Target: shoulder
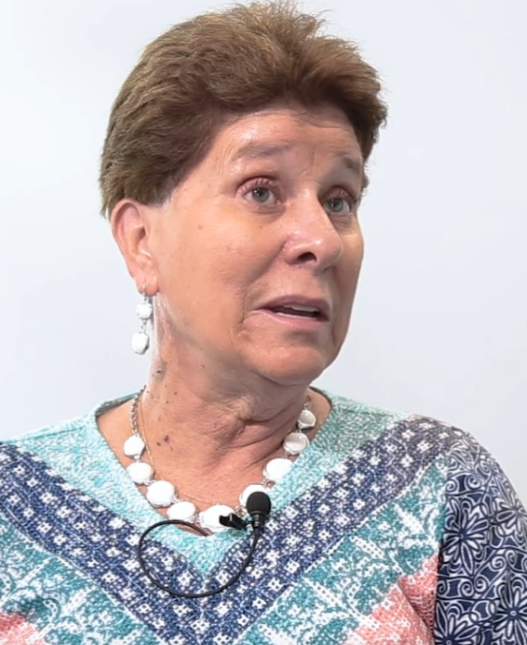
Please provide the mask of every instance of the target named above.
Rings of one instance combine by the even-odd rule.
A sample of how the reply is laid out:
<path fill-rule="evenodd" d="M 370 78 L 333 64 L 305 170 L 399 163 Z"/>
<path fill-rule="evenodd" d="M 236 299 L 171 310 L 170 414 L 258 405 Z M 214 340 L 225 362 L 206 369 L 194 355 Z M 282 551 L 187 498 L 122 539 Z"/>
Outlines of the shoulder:
<path fill-rule="evenodd" d="M 91 424 L 94 414 L 94 410 L 90 412 L 46 426 L 30 431 L 24 434 L 7 439 L 2 442 L 5 445 L 13 445 L 21 448 L 28 447 L 28 449 L 33 446 L 45 442 L 61 441 L 65 437 L 80 432 Z"/>
<path fill-rule="evenodd" d="M 87 435 L 97 430 L 97 417 L 105 411 L 118 405 L 130 399 L 132 395 L 126 395 L 121 397 L 100 403 L 86 413 L 30 431 L 24 434 L 3 440 L 0 445 L 13 446 L 32 452 L 40 446 L 59 445 L 67 445 L 72 448 L 79 438 L 84 443 Z"/>
<path fill-rule="evenodd" d="M 527 513 L 508 479 L 495 459 L 474 439 L 465 433 L 450 448 L 445 485 L 443 521 L 439 557 L 435 632 L 439 642 L 494 643 L 504 645 L 511 643 L 527 645 Z"/>
<path fill-rule="evenodd" d="M 427 416 L 410 412 L 399 412 L 378 407 L 326 392 L 321 392 L 330 400 L 332 408 L 326 424 L 331 427 L 332 434 L 340 436 L 341 440 L 357 447 L 384 446 L 390 453 L 411 452 L 413 458 L 426 458 L 442 456 L 450 461 L 468 463 L 488 454 L 469 433 L 447 422 Z"/>
<path fill-rule="evenodd" d="M 441 420 L 414 413 L 398 413 L 367 405 L 342 397 L 325 393 L 332 403 L 332 411 L 329 420 L 331 440 L 341 454 L 357 455 L 365 461 L 395 465 L 402 472 L 411 470 L 416 478 L 433 467 L 435 473 L 435 485 L 440 487 L 445 511 L 445 527 L 447 531 L 450 524 L 456 521 L 460 512 L 465 512 L 470 507 L 477 507 L 477 512 L 500 513 L 499 508 L 512 509 L 518 518 L 524 512 L 508 479 L 492 455 L 469 433 Z"/>
<path fill-rule="evenodd" d="M 64 474 L 78 471 L 82 466 L 84 455 L 91 453 L 97 442 L 95 409 L 85 414 L 23 434 L 0 443 L 0 491 L 18 490 L 21 494 L 28 486 L 32 487 L 37 480 L 42 484 L 41 478 L 46 481 L 51 472 Z M 0 515 L 5 515 L 8 510 L 0 503 Z"/>
<path fill-rule="evenodd" d="M 0 454 L 9 454 L 11 462 L 15 456 L 25 454 L 24 459 L 31 458 L 43 461 L 60 471 L 64 468 L 66 472 L 72 469 L 72 464 L 84 459 L 88 453 L 97 453 L 105 450 L 106 445 L 99 431 L 97 418 L 102 412 L 118 405 L 129 399 L 128 395 L 110 401 L 106 401 L 99 404 L 86 413 L 3 441 L 0 445 Z"/>

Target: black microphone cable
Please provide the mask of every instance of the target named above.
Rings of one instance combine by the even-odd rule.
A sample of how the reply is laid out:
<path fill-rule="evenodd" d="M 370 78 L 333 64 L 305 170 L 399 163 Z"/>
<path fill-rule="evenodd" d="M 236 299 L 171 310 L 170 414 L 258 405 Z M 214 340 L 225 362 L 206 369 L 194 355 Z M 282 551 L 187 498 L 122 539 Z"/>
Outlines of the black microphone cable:
<path fill-rule="evenodd" d="M 194 593 L 181 591 L 164 584 L 154 577 L 148 569 L 143 557 L 143 551 L 146 538 L 153 531 L 158 528 L 169 525 L 175 525 L 184 526 L 193 530 L 204 536 L 208 535 L 203 529 L 191 523 L 181 520 L 163 520 L 151 526 L 142 533 L 137 548 L 137 557 L 142 570 L 154 585 L 175 597 L 194 599 L 207 597 L 221 593 L 237 581 L 250 563 L 271 509 L 271 503 L 267 494 L 262 492 L 253 492 L 247 499 L 246 507 L 251 519 L 246 522 L 233 513 L 220 517 L 220 523 L 224 526 L 244 531 L 249 523 L 252 527 L 252 540 L 248 553 L 237 572 L 225 583 L 219 587 Z"/>

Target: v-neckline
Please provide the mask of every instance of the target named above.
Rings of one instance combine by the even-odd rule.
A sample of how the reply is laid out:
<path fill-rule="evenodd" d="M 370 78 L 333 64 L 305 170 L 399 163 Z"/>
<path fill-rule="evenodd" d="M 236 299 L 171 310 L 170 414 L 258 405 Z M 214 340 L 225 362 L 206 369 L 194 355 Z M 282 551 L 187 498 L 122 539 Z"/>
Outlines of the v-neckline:
<path fill-rule="evenodd" d="M 162 520 L 163 516 L 152 507 L 144 495 L 132 482 L 123 466 L 99 430 L 97 419 L 101 414 L 130 400 L 136 394 L 131 394 L 100 404 L 87 415 L 85 428 L 88 435 L 86 440 L 97 446 L 94 468 L 104 468 L 108 481 L 112 481 L 112 491 L 104 489 L 97 493 L 97 500 L 102 504 L 128 520 L 140 531 Z M 219 562 L 229 548 L 243 537 L 245 533 L 234 530 L 229 530 L 204 537 L 187 531 L 168 528 L 158 531 L 155 536 L 158 541 L 178 552 L 202 573 L 204 574 Z M 329 413 L 311 443 L 295 461 L 289 473 L 269 490 L 272 507 L 278 510 L 284 507 L 302 491 L 294 492 L 297 487 L 293 485 L 299 471 L 307 471 L 314 475 L 319 455 L 317 449 L 318 445 L 326 443 L 326 435 L 331 434 L 336 427 L 338 401 L 323 390 L 313 387 L 331 403 Z M 119 491 L 119 502 L 113 498 L 115 491 Z M 126 507 L 123 511 L 121 499 L 127 499 Z"/>

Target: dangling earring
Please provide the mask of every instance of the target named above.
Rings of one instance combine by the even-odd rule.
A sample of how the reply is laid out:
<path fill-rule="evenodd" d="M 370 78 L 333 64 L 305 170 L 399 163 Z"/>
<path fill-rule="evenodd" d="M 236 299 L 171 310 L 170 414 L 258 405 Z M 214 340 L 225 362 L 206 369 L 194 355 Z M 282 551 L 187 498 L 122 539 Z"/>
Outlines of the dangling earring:
<path fill-rule="evenodd" d="M 141 321 L 141 329 L 133 334 L 131 343 L 133 351 L 138 354 L 143 354 L 148 350 L 150 343 L 150 338 L 147 332 L 147 328 L 148 322 L 152 320 L 153 314 L 152 298 L 146 294 L 146 284 L 143 288 L 143 302 L 139 303 L 136 308 L 136 314 Z"/>

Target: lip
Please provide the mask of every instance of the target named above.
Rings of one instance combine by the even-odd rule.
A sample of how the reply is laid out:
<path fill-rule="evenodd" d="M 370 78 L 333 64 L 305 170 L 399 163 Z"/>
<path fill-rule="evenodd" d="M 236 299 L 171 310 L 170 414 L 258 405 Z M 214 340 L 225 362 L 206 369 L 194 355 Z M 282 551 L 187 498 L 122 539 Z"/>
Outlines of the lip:
<path fill-rule="evenodd" d="M 320 312 L 320 316 L 317 320 L 320 322 L 326 322 L 330 320 L 331 314 L 331 308 L 327 300 L 320 298 L 314 298 L 301 295 L 293 294 L 276 298 L 264 304 L 260 309 L 266 310 L 272 313 L 276 313 L 272 310 L 279 307 L 284 307 L 296 305 L 315 308 Z"/>

